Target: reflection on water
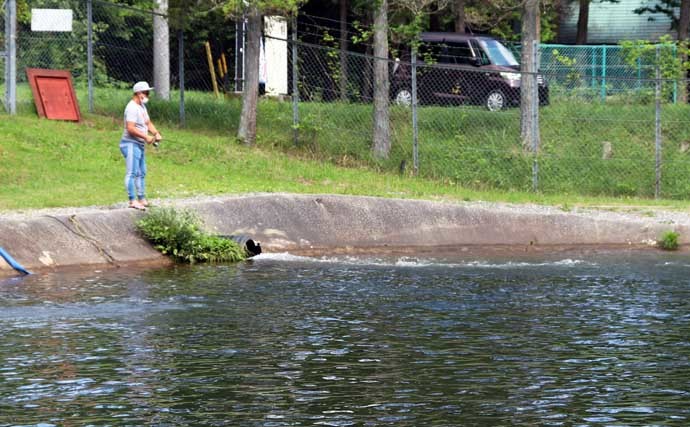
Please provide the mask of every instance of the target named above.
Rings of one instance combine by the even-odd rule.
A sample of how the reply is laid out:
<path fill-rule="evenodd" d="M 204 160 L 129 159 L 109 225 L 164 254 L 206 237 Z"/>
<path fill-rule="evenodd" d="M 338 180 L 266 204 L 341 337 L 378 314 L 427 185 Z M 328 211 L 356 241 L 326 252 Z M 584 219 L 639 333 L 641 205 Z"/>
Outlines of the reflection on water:
<path fill-rule="evenodd" d="M 637 256 L 610 256 L 508 261 L 501 260 L 330 258 L 317 260 L 286 255 L 269 255 L 241 265 L 184 267 L 152 271 L 109 271 L 36 276 L 0 282 L 0 425 L 238 425 L 415 426 L 438 425 L 690 425 L 690 262 L 681 257 Z"/>

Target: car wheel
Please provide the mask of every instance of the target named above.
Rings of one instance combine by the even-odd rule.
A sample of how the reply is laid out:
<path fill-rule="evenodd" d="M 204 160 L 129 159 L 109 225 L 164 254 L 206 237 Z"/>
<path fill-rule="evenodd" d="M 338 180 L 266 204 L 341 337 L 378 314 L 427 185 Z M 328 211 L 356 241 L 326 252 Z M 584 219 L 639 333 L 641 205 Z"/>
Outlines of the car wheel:
<path fill-rule="evenodd" d="M 403 106 L 411 106 L 412 102 L 412 93 L 410 89 L 403 87 L 404 88 L 399 88 L 396 92 L 393 100 L 395 104 Z"/>
<path fill-rule="evenodd" d="M 486 95 L 484 103 L 485 107 L 490 111 L 499 111 L 503 109 L 507 106 L 507 100 L 504 94 L 499 90 L 492 90 Z"/>

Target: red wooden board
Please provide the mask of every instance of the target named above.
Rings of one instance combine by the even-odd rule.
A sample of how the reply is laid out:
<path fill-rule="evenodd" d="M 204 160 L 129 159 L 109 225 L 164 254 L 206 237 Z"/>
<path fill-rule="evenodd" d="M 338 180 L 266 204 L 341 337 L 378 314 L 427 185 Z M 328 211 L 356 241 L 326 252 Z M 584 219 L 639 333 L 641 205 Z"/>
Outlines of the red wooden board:
<path fill-rule="evenodd" d="M 38 114 L 41 117 L 57 120 L 80 121 L 80 112 L 75 92 L 73 86 L 70 71 L 27 68 L 26 71 L 33 95 Z"/>

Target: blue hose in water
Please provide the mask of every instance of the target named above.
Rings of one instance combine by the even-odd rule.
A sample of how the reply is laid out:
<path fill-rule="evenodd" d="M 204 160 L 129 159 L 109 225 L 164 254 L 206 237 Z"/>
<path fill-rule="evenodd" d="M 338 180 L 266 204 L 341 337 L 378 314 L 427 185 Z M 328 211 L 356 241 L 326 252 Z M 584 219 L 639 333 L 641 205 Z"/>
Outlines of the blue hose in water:
<path fill-rule="evenodd" d="M 28 271 L 15 260 L 1 247 L 0 248 L 0 256 L 13 268 L 17 271 L 22 273 L 23 274 L 27 275 L 32 274 Z"/>

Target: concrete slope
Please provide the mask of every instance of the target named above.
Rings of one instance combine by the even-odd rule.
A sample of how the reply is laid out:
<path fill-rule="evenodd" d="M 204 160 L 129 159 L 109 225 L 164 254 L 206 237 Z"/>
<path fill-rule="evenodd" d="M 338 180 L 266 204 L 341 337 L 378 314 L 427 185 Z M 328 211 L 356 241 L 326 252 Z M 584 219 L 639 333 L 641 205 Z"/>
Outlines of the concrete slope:
<path fill-rule="evenodd" d="M 685 215 L 655 217 L 595 211 L 579 212 L 565 212 L 554 208 L 483 203 L 442 203 L 426 201 L 322 195 L 260 194 L 260 195 L 166 201 L 161 204 L 198 211 L 210 231 L 219 234 L 246 234 L 260 242 L 266 251 L 356 249 L 428 248 L 436 246 L 556 246 L 648 246 L 667 230 L 679 231 L 683 244 L 690 231 L 690 222 Z M 130 209 L 74 210 L 45 211 L 28 215 L 0 214 L 0 245 L 28 270 L 71 266 L 164 261 L 163 257 L 136 233 L 134 222 L 144 214 Z M 9 266 L 0 260 L 0 274 L 12 274 Z"/>

